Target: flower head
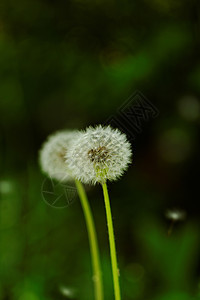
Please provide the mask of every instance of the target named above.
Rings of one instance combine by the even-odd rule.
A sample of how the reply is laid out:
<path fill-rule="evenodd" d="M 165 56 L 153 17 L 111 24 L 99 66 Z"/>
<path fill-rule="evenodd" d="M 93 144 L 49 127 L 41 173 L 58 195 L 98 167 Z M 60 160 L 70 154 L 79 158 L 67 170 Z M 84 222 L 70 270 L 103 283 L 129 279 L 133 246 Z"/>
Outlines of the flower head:
<path fill-rule="evenodd" d="M 84 183 L 90 183 L 95 184 L 98 182 L 102 183 L 108 180 L 112 181 L 118 179 L 124 172 L 128 167 L 131 162 L 131 155 L 132 155 L 130 143 L 127 140 L 126 135 L 122 133 L 117 129 L 113 129 L 109 126 L 104 127 L 100 125 L 94 128 L 92 127 L 87 128 L 85 131 L 81 132 L 77 138 L 73 140 L 69 149 L 66 154 L 66 161 L 74 177 Z"/>
<path fill-rule="evenodd" d="M 186 212 L 182 210 L 176 209 L 170 209 L 172 210 L 167 210 L 165 215 L 166 217 L 167 218 L 173 221 L 174 222 L 179 221 L 183 221 L 186 217 Z"/>
<path fill-rule="evenodd" d="M 42 171 L 52 178 L 60 181 L 64 181 L 73 180 L 65 159 L 66 152 L 68 151 L 68 148 L 71 141 L 78 135 L 77 131 L 70 131 L 64 130 L 66 131 L 60 131 L 53 134 L 48 137 L 46 142 L 43 145 L 40 151 L 39 156 L 39 160 Z"/>

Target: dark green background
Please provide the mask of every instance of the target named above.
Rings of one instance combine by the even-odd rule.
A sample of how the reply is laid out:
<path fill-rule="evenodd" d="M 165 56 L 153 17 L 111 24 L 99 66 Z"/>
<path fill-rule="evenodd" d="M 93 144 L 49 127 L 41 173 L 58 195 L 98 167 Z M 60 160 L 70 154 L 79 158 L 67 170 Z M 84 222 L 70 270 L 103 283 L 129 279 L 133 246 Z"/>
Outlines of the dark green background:
<path fill-rule="evenodd" d="M 109 117 L 118 113 L 118 109 L 131 94 L 138 90 L 160 111 L 158 117 L 142 123 L 142 131 L 133 142 L 133 164 L 122 179 L 109 185 L 116 236 L 123 300 L 183 300 L 200 299 L 199 266 L 200 235 L 199 228 L 199 169 L 200 71 L 199 51 L 200 47 L 200 2 L 189 0 L 133 0 L 117 1 L 105 0 L 50 1 L 0 0 L 0 112 L 1 145 L 0 160 L 1 166 L 0 177 L 0 299 L 7 300 L 93 299 L 92 273 L 87 235 L 79 199 L 65 209 L 52 208 L 43 201 L 41 189 L 45 177 L 41 174 L 38 164 L 38 150 L 48 135 L 57 130 L 65 128 L 84 128 L 90 125 L 104 123 Z M 97 226 L 104 275 L 105 299 L 114 300 L 104 206 L 100 185 L 87 190 Z M 175 226 L 171 236 L 166 236 L 170 223 L 164 216 L 167 208 L 179 207 L 187 210 L 187 219 Z M 62 287 L 70 289 L 73 295 L 68 298 L 62 294 Z"/>

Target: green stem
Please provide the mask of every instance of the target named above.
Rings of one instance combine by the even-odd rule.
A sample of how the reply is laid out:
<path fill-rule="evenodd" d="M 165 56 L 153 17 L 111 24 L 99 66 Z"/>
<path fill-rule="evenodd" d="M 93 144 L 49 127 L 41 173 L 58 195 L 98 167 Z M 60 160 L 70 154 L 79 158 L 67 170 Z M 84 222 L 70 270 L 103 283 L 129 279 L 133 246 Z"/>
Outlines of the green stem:
<path fill-rule="evenodd" d="M 106 183 L 104 183 L 102 184 L 104 197 L 106 212 L 108 228 L 109 239 L 110 247 L 110 251 L 112 268 L 113 278 L 114 288 L 115 296 L 115 300 L 120 300 L 121 298 L 120 292 L 119 277 L 119 272 L 117 264 L 117 259 L 115 241 L 114 236 L 114 232 L 112 218 L 110 203 L 108 191 Z"/>
<path fill-rule="evenodd" d="M 80 199 L 85 218 L 88 234 L 89 241 L 92 260 L 93 272 L 93 277 L 95 292 L 95 299 L 98 300 L 103 300 L 103 291 L 102 276 L 101 272 L 99 254 L 97 238 L 94 222 L 88 200 L 83 186 L 82 183 L 77 180 L 75 180 L 76 185 L 77 189 Z"/>

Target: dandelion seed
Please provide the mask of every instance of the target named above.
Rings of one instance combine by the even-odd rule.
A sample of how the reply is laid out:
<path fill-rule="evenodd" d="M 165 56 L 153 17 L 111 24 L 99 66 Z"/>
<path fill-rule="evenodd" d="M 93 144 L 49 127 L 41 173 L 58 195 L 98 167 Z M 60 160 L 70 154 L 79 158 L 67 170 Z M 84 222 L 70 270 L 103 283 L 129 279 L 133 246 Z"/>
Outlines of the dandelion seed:
<path fill-rule="evenodd" d="M 171 220 L 171 224 L 168 230 L 168 235 L 171 235 L 174 225 L 177 221 L 183 221 L 186 217 L 186 212 L 182 210 L 174 209 L 170 209 L 172 210 L 167 210 L 165 215 L 167 219 Z"/>
<path fill-rule="evenodd" d="M 60 181 L 69 181 L 73 180 L 65 159 L 66 152 L 68 151 L 68 148 L 71 141 L 78 135 L 77 131 L 69 131 L 65 130 L 67 131 L 62 131 L 56 132 L 56 133 L 49 136 L 47 140 L 43 145 L 40 151 L 39 159 L 41 168 L 43 172 L 47 174 L 50 178 L 52 178 L 56 179 Z"/>
<path fill-rule="evenodd" d="M 85 183 L 97 184 L 97 182 L 102 183 L 106 182 L 108 180 L 112 181 L 116 180 L 121 176 L 128 167 L 131 162 L 131 155 L 132 155 L 130 143 L 127 140 L 126 135 L 122 133 L 117 129 L 113 129 L 109 126 L 104 127 L 100 125 L 94 128 L 90 127 L 88 128 L 80 134 L 78 138 L 74 139 L 69 150 L 66 154 L 66 162 L 75 178 Z"/>
<path fill-rule="evenodd" d="M 166 217 L 167 218 L 175 222 L 178 221 L 183 221 L 186 217 L 186 212 L 182 210 L 174 209 L 172 210 L 167 210 L 165 215 Z"/>
<path fill-rule="evenodd" d="M 61 286 L 60 289 L 61 294 L 66 297 L 69 298 L 67 297 L 72 298 L 75 296 L 75 291 L 71 288 L 65 286 Z"/>

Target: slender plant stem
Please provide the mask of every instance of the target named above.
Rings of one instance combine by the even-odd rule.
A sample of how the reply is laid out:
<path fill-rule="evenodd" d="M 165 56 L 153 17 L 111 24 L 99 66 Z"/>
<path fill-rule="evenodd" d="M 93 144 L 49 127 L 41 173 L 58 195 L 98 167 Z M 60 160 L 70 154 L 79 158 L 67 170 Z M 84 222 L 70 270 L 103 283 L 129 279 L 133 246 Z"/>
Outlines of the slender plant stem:
<path fill-rule="evenodd" d="M 173 230 L 175 222 L 173 219 L 168 230 L 168 236 L 170 236 Z"/>
<path fill-rule="evenodd" d="M 115 241 L 114 236 L 114 232 L 112 218 L 110 203 L 108 191 L 106 183 L 104 183 L 102 184 L 104 197 L 106 212 L 108 228 L 109 239 L 110 247 L 111 262 L 112 266 L 113 280 L 114 286 L 115 300 L 120 300 L 121 298 L 120 292 L 119 277 L 119 272 L 117 264 L 117 259 Z"/>
<path fill-rule="evenodd" d="M 92 214 L 86 194 L 83 186 L 82 183 L 77 180 L 75 180 L 76 185 L 77 189 L 80 199 L 85 218 L 87 228 L 90 247 L 92 261 L 93 271 L 93 277 L 95 293 L 95 299 L 98 300 L 102 300 L 104 299 L 103 292 L 103 287 L 101 270 L 98 246 L 97 237 L 94 222 Z"/>

